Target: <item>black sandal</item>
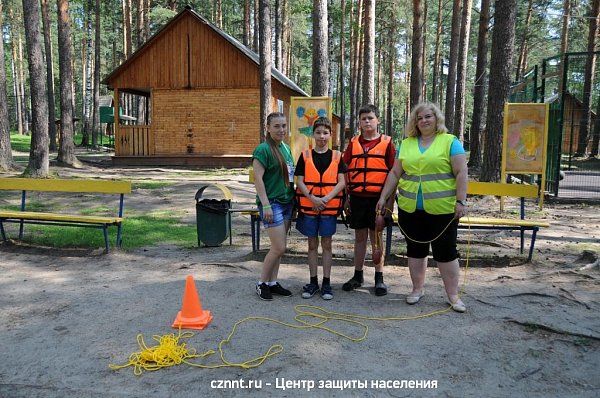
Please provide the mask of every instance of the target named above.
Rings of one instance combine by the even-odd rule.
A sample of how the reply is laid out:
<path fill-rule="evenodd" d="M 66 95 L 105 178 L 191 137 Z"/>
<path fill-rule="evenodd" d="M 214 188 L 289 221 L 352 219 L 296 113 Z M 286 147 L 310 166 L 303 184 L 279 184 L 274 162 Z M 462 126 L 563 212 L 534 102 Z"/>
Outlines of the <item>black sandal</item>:
<path fill-rule="evenodd" d="M 362 281 L 355 280 L 354 277 L 347 282 L 343 284 L 342 289 L 345 291 L 351 291 L 357 288 L 362 286 Z"/>

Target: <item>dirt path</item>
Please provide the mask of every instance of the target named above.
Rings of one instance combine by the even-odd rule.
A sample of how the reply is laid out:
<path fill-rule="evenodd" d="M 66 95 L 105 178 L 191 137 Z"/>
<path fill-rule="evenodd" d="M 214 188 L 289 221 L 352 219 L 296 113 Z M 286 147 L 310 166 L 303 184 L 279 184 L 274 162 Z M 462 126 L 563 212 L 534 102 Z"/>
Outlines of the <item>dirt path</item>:
<path fill-rule="evenodd" d="M 282 344 L 285 350 L 254 370 L 231 368 L 205 370 L 182 366 L 134 376 L 131 370 L 111 371 L 107 364 L 125 362 L 130 353 L 137 350 L 136 335 L 141 332 L 149 345 L 152 336 L 172 333 L 170 325 L 179 309 L 186 274 L 194 275 L 204 308 L 213 311 L 213 324 L 186 342 L 200 352 L 216 348 L 219 341 L 227 336 L 235 322 L 249 316 L 265 316 L 293 323 L 295 305 L 312 304 L 337 312 L 382 317 L 420 315 L 445 308 L 442 284 L 436 268 L 428 269 L 427 296 L 415 307 L 403 302 L 411 284 L 407 268 L 400 266 L 404 246 L 395 231 L 395 255 L 385 273 L 390 293 L 381 299 L 372 292 L 373 269 L 366 268 L 366 287 L 351 293 L 341 292 L 341 283 L 351 276 L 351 234 L 341 226 L 335 246 L 336 263 L 332 273 L 335 297 L 331 302 L 301 299 L 299 292 L 307 277 L 304 253 L 306 242 L 294 231 L 290 238 L 291 253 L 282 264 L 279 278 L 294 291 L 294 297 L 261 303 L 252 289 L 263 254 L 251 255 L 248 218 L 234 216 L 234 246 L 187 249 L 170 246 L 159 246 L 103 255 L 96 249 L 59 250 L 18 244 L 0 245 L 0 338 L 4 360 L 0 362 L 0 397 L 39 397 L 200 396 L 292 396 L 314 394 L 301 389 L 278 389 L 282 382 L 321 382 L 346 381 L 348 389 L 317 389 L 317 394 L 336 396 L 492 396 L 595 397 L 599 394 L 600 338 L 600 273 L 597 268 L 579 270 L 590 258 L 579 258 L 584 249 L 598 252 L 600 219 L 598 208 L 581 205 L 551 205 L 535 216 L 551 221 L 553 227 L 540 233 L 533 262 L 526 265 L 516 249 L 518 235 L 494 232 L 472 236 L 472 267 L 468 271 L 465 300 L 469 311 L 465 314 L 448 313 L 411 321 L 368 321 L 368 337 L 358 344 L 321 330 L 296 330 L 259 321 L 244 323 L 225 350 L 226 359 L 237 363 L 264 353 L 272 344 Z M 139 168 L 109 169 L 87 165 L 83 170 L 58 169 L 59 176 L 95 176 L 167 181 L 171 184 L 152 190 L 137 189 L 125 203 L 128 214 L 159 209 L 184 209 L 183 221 L 194 222 L 194 192 L 202 182 L 222 181 L 232 189 L 237 205 L 253 203 L 253 187 L 235 173 Z M 437 380 L 437 389 L 384 388 L 384 380 Z M 331 328 L 355 336 L 362 334 L 361 327 L 337 321 L 328 323 Z M 240 380 L 262 382 L 262 389 L 219 388 Z M 497 203 L 490 197 L 473 204 L 480 213 L 493 212 Z M 352 380 L 366 381 L 367 388 L 352 388 Z M 462 253 L 466 251 L 467 234 L 461 233 Z M 218 354 L 208 358 L 204 363 L 219 363 Z"/>

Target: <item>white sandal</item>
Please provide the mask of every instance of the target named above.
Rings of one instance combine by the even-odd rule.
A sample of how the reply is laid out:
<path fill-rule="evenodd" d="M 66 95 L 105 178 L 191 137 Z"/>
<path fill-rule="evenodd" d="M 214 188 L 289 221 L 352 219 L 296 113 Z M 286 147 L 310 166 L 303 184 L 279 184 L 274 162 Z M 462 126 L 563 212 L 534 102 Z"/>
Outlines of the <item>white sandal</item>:
<path fill-rule="evenodd" d="M 418 303 L 420 300 L 424 295 L 424 290 L 421 290 L 421 292 L 416 294 L 412 293 L 410 294 L 406 297 L 406 301 L 407 303 L 412 305 Z"/>
<path fill-rule="evenodd" d="M 452 307 L 453 310 L 457 312 L 462 313 L 466 312 L 466 307 L 465 305 L 460 298 L 455 302 L 453 304 L 449 299 L 447 300 L 448 304 Z"/>

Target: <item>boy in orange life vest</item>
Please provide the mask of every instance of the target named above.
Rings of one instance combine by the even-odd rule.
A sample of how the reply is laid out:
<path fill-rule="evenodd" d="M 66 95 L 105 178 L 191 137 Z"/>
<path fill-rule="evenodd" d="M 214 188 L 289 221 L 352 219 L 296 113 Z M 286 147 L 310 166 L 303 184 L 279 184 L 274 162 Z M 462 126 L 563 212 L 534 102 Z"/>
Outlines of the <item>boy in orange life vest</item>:
<path fill-rule="evenodd" d="M 346 179 L 349 205 L 346 202 L 346 211 L 350 213 L 350 228 L 355 229 L 354 263 L 355 269 L 354 276 L 342 286 L 344 291 L 351 291 L 358 287 L 362 286 L 364 261 L 366 256 L 367 240 L 369 237 L 374 251 L 376 235 L 375 230 L 376 205 L 387 176 L 393 166 L 396 155 L 396 150 L 389 136 L 382 136 L 378 130 L 378 109 L 373 105 L 365 105 L 359 109 L 359 126 L 361 134 L 352 138 L 343 155 L 343 159 L 347 166 Z M 387 295 L 387 287 L 383 280 L 383 273 L 384 261 L 383 256 L 380 263 L 375 265 L 375 292 L 377 296 Z M 393 209 L 393 195 L 388 202 L 387 209 Z M 385 217 L 392 217 L 388 212 Z"/>
<path fill-rule="evenodd" d="M 319 236 L 321 236 L 323 276 L 321 288 L 321 297 L 326 300 L 333 299 L 333 293 L 330 282 L 330 275 L 332 260 L 332 236 L 336 231 L 336 219 L 342 208 L 342 192 L 345 186 L 344 174 L 346 170 L 339 151 L 332 151 L 328 147 L 331 136 L 331 121 L 325 117 L 320 117 L 313 123 L 313 136 L 315 140 L 315 148 L 311 150 L 305 150 L 298 159 L 295 171 L 297 178 L 297 188 L 296 192 L 299 215 L 296 226 L 299 232 L 308 237 L 308 260 L 310 275 L 310 282 L 303 287 L 302 298 L 310 298 L 319 291 L 318 276 L 317 277 Z"/>

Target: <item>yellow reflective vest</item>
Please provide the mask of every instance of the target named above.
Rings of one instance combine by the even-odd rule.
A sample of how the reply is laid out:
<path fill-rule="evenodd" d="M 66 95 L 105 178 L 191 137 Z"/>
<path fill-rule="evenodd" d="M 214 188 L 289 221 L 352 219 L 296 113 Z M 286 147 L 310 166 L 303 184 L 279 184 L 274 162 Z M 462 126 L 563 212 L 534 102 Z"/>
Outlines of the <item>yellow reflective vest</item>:
<path fill-rule="evenodd" d="M 456 192 L 456 181 L 452 168 L 450 157 L 450 148 L 456 136 L 446 133 L 438 133 L 429 147 L 422 154 L 419 149 L 417 137 L 410 137 L 403 140 L 401 146 L 399 156 L 404 173 L 400 178 L 398 184 L 398 207 L 410 214 L 416 210 L 418 189 L 421 185 L 424 210 L 430 214 L 449 214 L 455 212 Z"/>

